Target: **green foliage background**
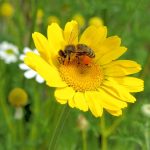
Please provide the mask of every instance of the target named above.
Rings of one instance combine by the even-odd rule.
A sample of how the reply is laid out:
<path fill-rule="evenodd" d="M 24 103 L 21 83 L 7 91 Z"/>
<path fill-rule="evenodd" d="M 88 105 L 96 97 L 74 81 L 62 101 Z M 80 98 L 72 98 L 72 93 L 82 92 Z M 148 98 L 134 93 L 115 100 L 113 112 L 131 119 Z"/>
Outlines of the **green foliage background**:
<path fill-rule="evenodd" d="M 122 44 L 129 48 L 123 59 L 131 59 L 136 61 L 141 64 L 143 69 L 137 76 L 145 80 L 145 88 L 144 92 L 136 94 L 137 102 L 131 105 L 123 112 L 123 116 L 119 117 L 115 117 L 111 116 L 105 112 L 105 123 L 107 129 L 112 129 L 111 133 L 107 138 L 107 148 L 111 150 L 150 150 L 150 120 L 142 114 L 141 109 L 142 105 L 148 103 L 150 104 L 150 95 L 149 91 L 150 87 L 150 42 L 150 1 L 148 0 L 73 0 L 40 0 L 6 0 L 13 5 L 15 11 L 13 17 L 11 18 L 0 17 L 0 41 L 8 41 L 18 46 L 21 54 L 24 47 L 27 46 L 34 48 L 33 41 L 31 35 L 34 31 L 38 31 L 46 35 L 47 25 L 47 18 L 52 15 L 57 16 L 60 20 L 60 26 L 64 27 L 65 23 L 71 20 L 73 15 L 80 12 L 84 17 L 86 21 L 85 27 L 82 30 L 88 25 L 88 21 L 91 17 L 96 16 L 100 17 L 104 20 L 104 24 L 108 27 L 108 35 L 119 35 L 122 39 Z M 18 66 L 19 62 L 7 65 L 1 60 L 0 63 L 0 150 L 47 150 L 58 121 L 65 106 L 61 105 L 55 101 L 53 94 L 55 90 L 43 84 L 39 84 L 33 79 L 29 80 L 24 78 L 23 73 Z M 71 109 L 65 122 L 62 121 L 64 124 L 63 128 L 55 141 L 56 143 L 56 147 L 51 149 L 62 150 L 86 150 L 83 145 L 85 141 L 88 150 L 97 150 L 102 148 L 101 140 L 102 136 L 102 131 L 100 127 L 100 118 L 95 118 L 89 113 L 84 113 L 76 109 Z M 8 95 L 11 89 L 16 87 L 20 87 L 26 90 L 29 96 L 29 104 L 24 109 L 25 117 L 21 120 L 14 120 L 14 113 L 15 109 L 8 103 Z M 79 129 L 77 125 L 77 119 L 79 114 L 83 114 L 86 118 L 89 124 L 89 127 L 86 133 L 86 139 L 84 139 L 83 133 Z M 43 10 L 44 14 L 42 22 L 39 26 L 36 22 L 36 13 L 39 8 Z M 0 6 L 4 1 L 5 0 L 0 0 Z"/>

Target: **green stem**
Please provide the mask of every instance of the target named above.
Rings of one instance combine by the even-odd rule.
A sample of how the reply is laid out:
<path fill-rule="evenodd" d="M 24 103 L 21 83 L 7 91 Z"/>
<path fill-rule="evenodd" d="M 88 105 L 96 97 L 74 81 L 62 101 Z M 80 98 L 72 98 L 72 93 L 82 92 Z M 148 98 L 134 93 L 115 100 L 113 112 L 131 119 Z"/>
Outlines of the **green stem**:
<path fill-rule="evenodd" d="M 24 131 L 23 116 L 23 108 L 21 107 L 19 107 L 17 108 L 16 108 L 15 112 L 16 110 L 14 117 L 16 120 L 15 124 L 16 124 L 18 134 L 17 135 L 18 142 L 19 140 L 20 142 L 19 141 L 20 145 L 24 145 L 23 141 L 24 143 Z M 21 147 L 22 150 L 24 150 L 24 147 Z M 19 115 L 21 116 L 16 116 Z"/>
<path fill-rule="evenodd" d="M 146 59 L 145 63 L 144 67 L 145 66 L 143 70 L 140 75 L 141 78 L 143 79 L 147 76 L 149 72 L 150 62 L 150 53 L 149 53 Z"/>
<path fill-rule="evenodd" d="M 13 136 L 15 136 L 15 130 L 12 124 L 11 118 L 9 117 L 10 115 L 8 111 L 8 109 L 5 102 L 4 102 L 3 98 L 0 98 L 0 105 L 2 109 L 4 117 L 5 117 L 6 125 L 7 123 L 8 129 L 9 129 Z"/>
<path fill-rule="evenodd" d="M 37 17 L 35 16 L 37 16 L 38 4 L 38 0 L 33 0 L 32 7 L 33 5 L 34 10 L 32 20 L 32 24 L 30 28 L 30 36 L 28 44 L 29 48 L 30 47 L 32 42 L 32 33 L 34 32 L 35 24 L 36 26 L 36 21 Z"/>
<path fill-rule="evenodd" d="M 87 142 L 86 137 L 87 135 L 85 130 L 83 130 L 82 133 L 82 138 L 83 146 L 83 150 L 87 150 Z"/>
<path fill-rule="evenodd" d="M 105 134 L 106 134 L 107 137 L 112 134 L 121 122 L 123 119 L 123 117 L 121 117 L 116 120 L 114 122 L 107 130 Z"/>
<path fill-rule="evenodd" d="M 106 128 L 105 121 L 105 117 L 104 114 L 101 118 L 101 124 L 100 122 L 101 129 L 102 142 L 101 140 L 102 147 L 102 150 L 107 150 L 107 141 Z"/>
<path fill-rule="evenodd" d="M 33 118 L 31 124 L 31 128 L 29 138 L 32 144 L 32 145 L 29 149 L 33 150 L 36 149 L 37 149 L 35 145 L 32 143 L 36 143 L 35 142 L 39 134 L 38 127 L 37 129 L 39 121 L 40 109 L 41 103 L 40 99 L 40 95 L 37 93 L 40 93 L 36 91 L 38 91 L 37 83 L 35 81 L 33 85 L 34 89 L 34 100 L 32 104 L 32 111 L 33 115 L 32 113 L 33 117 L 32 115 Z"/>
<path fill-rule="evenodd" d="M 6 79 L 2 76 L 6 74 L 7 70 L 6 71 L 6 67 L 0 60 L 0 66 L 1 70 L 0 77 L 1 82 L 0 83 L 0 90 L 1 88 L 0 93 L 0 107 L 2 110 L 3 115 L 7 126 L 9 131 L 10 131 L 11 135 L 12 135 L 12 139 L 15 140 L 16 138 L 16 132 L 15 128 L 16 129 L 13 123 L 14 123 L 12 119 L 12 116 L 9 110 L 8 106 L 6 102 L 7 98 L 5 94 L 5 89 L 6 87 L 4 86 L 8 85 L 6 83 Z"/>
<path fill-rule="evenodd" d="M 70 110 L 67 104 L 63 109 L 61 114 L 59 118 L 54 131 L 52 136 L 51 141 L 50 141 L 48 150 L 55 150 L 56 148 L 56 146 L 58 138 L 60 135 L 64 126 L 66 120 L 69 114 L 69 110 Z"/>
<path fill-rule="evenodd" d="M 149 123 L 147 121 L 144 134 L 145 135 L 145 139 L 146 149 L 149 150 L 150 150 L 150 143 L 149 138 L 150 140 L 149 133 Z"/>

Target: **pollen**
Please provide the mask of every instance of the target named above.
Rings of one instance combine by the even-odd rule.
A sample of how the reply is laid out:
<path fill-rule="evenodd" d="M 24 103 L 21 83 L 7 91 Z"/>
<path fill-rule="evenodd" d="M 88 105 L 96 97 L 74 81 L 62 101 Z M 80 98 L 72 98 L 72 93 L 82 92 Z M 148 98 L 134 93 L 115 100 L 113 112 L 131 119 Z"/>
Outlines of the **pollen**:
<path fill-rule="evenodd" d="M 78 64 L 74 62 L 73 62 L 66 65 L 61 65 L 59 68 L 60 73 L 62 78 L 68 85 L 68 86 L 73 87 L 74 90 L 80 92 L 90 91 L 93 90 L 97 90 L 97 88 L 99 88 L 103 80 L 104 76 L 102 71 L 99 65 L 92 63 L 89 65 L 88 66 L 83 64 Z"/>

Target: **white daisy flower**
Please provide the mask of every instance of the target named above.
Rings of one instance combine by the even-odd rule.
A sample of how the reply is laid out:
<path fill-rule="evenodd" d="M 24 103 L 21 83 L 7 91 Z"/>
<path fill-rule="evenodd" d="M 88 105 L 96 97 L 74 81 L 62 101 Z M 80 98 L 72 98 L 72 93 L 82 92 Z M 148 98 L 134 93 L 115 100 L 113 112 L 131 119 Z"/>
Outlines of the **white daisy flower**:
<path fill-rule="evenodd" d="M 142 109 L 143 116 L 144 115 L 148 117 L 150 117 L 150 104 L 144 104 L 141 109 Z"/>
<path fill-rule="evenodd" d="M 14 45 L 5 41 L 1 43 L 0 44 L 0 59 L 4 60 L 5 63 L 8 64 L 12 63 L 17 62 L 18 58 L 19 51 L 17 47 Z"/>
<path fill-rule="evenodd" d="M 38 74 L 36 73 L 38 72 L 36 72 L 27 66 L 26 64 L 22 63 L 18 65 L 20 66 L 19 67 L 20 69 L 25 71 L 24 74 L 24 76 L 28 79 L 34 78 L 35 76 L 36 81 L 39 83 L 43 83 L 44 81 L 44 79 Z M 23 52 L 24 54 L 21 54 L 19 58 L 20 58 L 21 61 L 24 61 L 25 54 L 28 52 L 31 51 L 37 54 L 39 54 L 37 50 L 36 49 L 32 50 L 30 48 L 26 47 L 23 49 Z"/>

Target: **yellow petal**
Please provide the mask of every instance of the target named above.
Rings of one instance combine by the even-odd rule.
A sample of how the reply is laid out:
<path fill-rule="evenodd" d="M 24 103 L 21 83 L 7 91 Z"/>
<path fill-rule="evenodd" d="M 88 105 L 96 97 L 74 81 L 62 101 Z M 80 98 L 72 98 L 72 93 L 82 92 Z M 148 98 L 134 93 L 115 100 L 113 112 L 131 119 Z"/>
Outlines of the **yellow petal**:
<path fill-rule="evenodd" d="M 121 39 L 117 36 L 112 36 L 110 37 L 109 37 L 103 42 L 102 47 L 104 48 L 108 48 L 106 49 L 110 51 L 118 47 L 120 47 L 121 41 Z M 105 50 L 105 52 L 106 52 L 106 51 Z"/>
<path fill-rule="evenodd" d="M 112 51 L 107 52 L 102 56 L 98 58 L 100 59 L 97 59 L 97 61 L 100 65 L 104 65 L 109 63 L 114 60 L 118 58 L 124 53 L 126 52 L 127 48 L 123 47 L 119 47 L 117 48 L 112 50 Z"/>
<path fill-rule="evenodd" d="M 74 92 L 73 88 L 69 87 L 64 87 L 66 88 L 58 88 L 55 90 L 55 94 L 54 94 L 56 98 L 60 100 L 64 100 L 69 101 L 67 100 L 72 99 L 75 94 L 75 90 Z"/>
<path fill-rule="evenodd" d="M 101 87 L 106 91 L 115 97 L 116 97 L 121 100 L 128 102 L 134 103 L 136 101 L 135 97 L 132 96 L 128 91 L 128 90 L 121 85 L 118 84 L 113 78 L 109 77 L 108 80 L 104 81 L 102 86 Z"/>
<path fill-rule="evenodd" d="M 107 28 L 105 26 L 99 27 L 98 28 L 95 26 L 89 26 L 83 33 L 80 39 L 80 42 L 78 43 L 85 44 L 91 48 L 95 51 L 97 50 L 97 47 L 99 47 L 100 43 L 104 41 L 107 35 Z"/>
<path fill-rule="evenodd" d="M 88 111 L 88 107 L 84 94 L 80 92 L 76 92 L 75 97 L 74 95 L 74 99 L 75 107 L 83 111 Z"/>
<path fill-rule="evenodd" d="M 34 70 L 46 80 L 46 82 L 49 86 L 56 87 L 64 87 L 68 85 L 63 81 L 62 80 L 60 76 L 59 71 L 54 67 L 53 67 L 50 65 L 39 56 L 32 52 L 28 52 L 26 55 L 25 60 L 24 59 L 25 63 L 26 64 Z"/>
<path fill-rule="evenodd" d="M 112 51 L 115 49 L 117 49 L 119 46 L 120 48 L 121 40 L 118 36 L 112 36 L 107 38 L 106 38 L 102 44 L 101 42 L 101 46 L 100 44 L 98 48 L 97 46 L 97 58 L 101 58 L 103 55 Z"/>
<path fill-rule="evenodd" d="M 76 107 L 75 106 L 74 98 L 70 99 L 68 101 L 69 106 L 72 108 Z"/>
<path fill-rule="evenodd" d="M 94 96 L 96 94 L 92 94 L 95 92 L 89 91 L 91 92 L 87 91 L 85 93 L 85 97 L 88 104 L 89 108 L 94 116 L 97 117 L 98 117 L 102 116 L 103 112 L 103 108 L 99 100 L 100 99 L 96 99 L 98 98 Z"/>
<path fill-rule="evenodd" d="M 57 102 L 59 102 L 61 104 L 66 104 L 67 102 L 67 100 L 65 99 L 60 99 L 56 98 Z"/>
<path fill-rule="evenodd" d="M 64 34 L 64 38 L 66 42 L 66 44 L 72 44 L 76 45 L 78 42 L 78 33 L 79 35 L 78 30 L 78 26 L 77 22 L 73 20 L 74 21 L 69 22 L 65 25 Z"/>
<path fill-rule="evenodd" d="M 114 76 L 118 77 L 119 76 L 123 76 L 139 72 L 141 70 L 141 66 L 134 61 L 126 60 L 118 60 L 114 61 L 109 64 L 103 66 L 103 70 L 105 75 L 110 76 Z"/>
<path fill-rule="evenodd" d="M 129 92 L 139 92 L 144 90 L 144 81 L 140 79 L 133 77 L 121 77 L 117 78 L 112 78 L 121 85 L 125 87 Z"/>
<path fill-rule="evenodd" d="M 127 107 L 127 103 L 122 101 L 119 99 L 113 96 L 101 88 L 99 88 L 97 94 L 96 92 L 97 99 L 99 99 L 103 107 L 103 108 L 116 111 L 116 110 Z"/>
<path fill-rule="evenodd" d="M 109 113 L 115 116 L 119 116 L 122 115 L 122 110 L 112 111 L 114 110 L 107 110 Z"/>
<path fill-rule="evenodd" d="M 63 48 L 65 43 L 64 44 L 63 32 L 62 30 L 57 23 L 52 23 L 52 24 L 48 26 L 47 34 L 48 36 L 48 40 L 51 47 L 52 48 L 48 51 L 50 51 L 53 58 L 53 59 L 57 59 L 56 58 L 58 55 L 58 51 Z"/>
<path fill-rule="evenodd" d="M 47 39 L 40 33 L 36 32 L 35 31 L 32 35 L 32 37 L 34 41 L 36 47 L 42 57 L 48 62 L 52 65 L 52 62 L 50 58 L 51 58 L 50 51 L 50 46 Z"/>

